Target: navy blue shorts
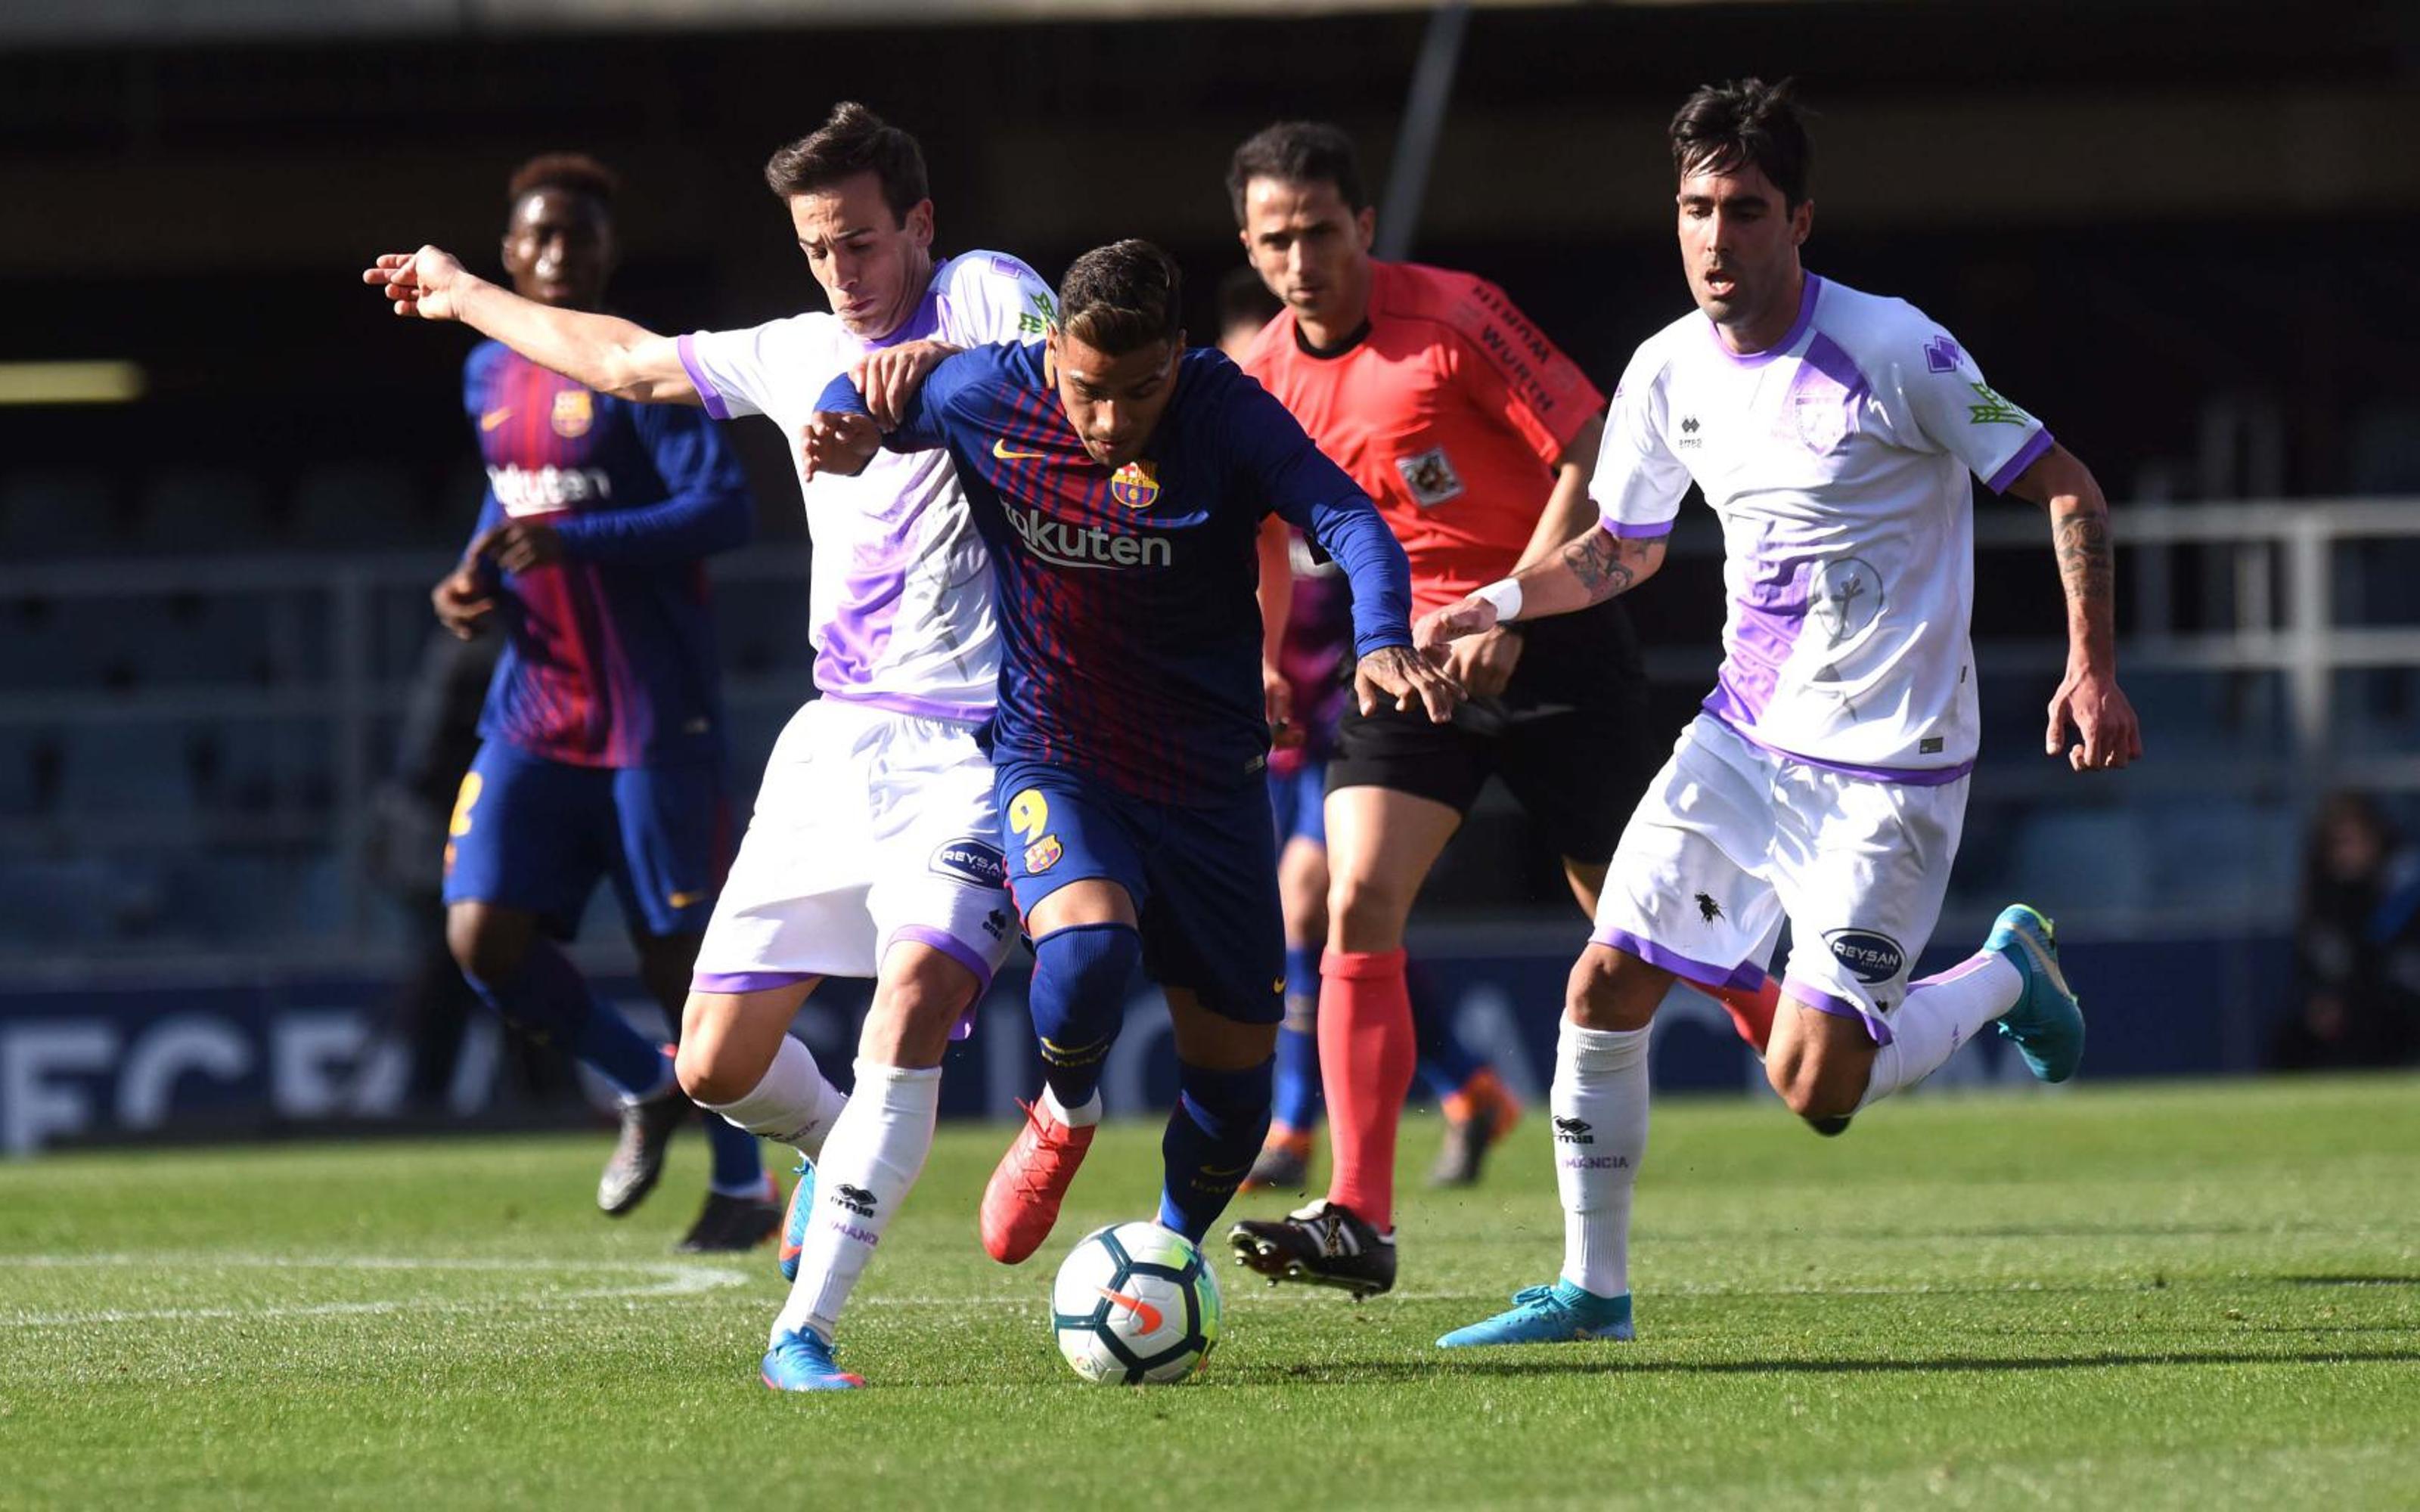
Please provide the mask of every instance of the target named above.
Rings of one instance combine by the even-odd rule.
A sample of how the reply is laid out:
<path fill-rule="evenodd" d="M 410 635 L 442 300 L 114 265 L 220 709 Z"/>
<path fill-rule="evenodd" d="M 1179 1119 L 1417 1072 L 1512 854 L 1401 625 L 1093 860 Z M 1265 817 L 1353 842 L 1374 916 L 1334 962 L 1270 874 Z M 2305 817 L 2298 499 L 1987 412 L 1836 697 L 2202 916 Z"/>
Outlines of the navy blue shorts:
<path fill-rule="evenodd" d="M 1012 890 L 1021 917 L 1069 882 L 1104 878 L 1125 888 L 1138 908 L 1146 975 L 1161 985 L 1189 990 L 1212 1011 L 1242 1023 L 1277 1024 L 1283 1016 L 1284 943 L 1277 878 L 1276 842 L 1266 795 L 1254 787 L 1216 807 L 1181 806 L 1131 798 L 1085 775 L 1037 762 L 1007 760 L 997 767 L 996 785 Z"/>
<path fill-rule="evenodd" d="M 1276 827 L 1276 836 L 1280 850 L 1294 840 L 1302 840 L 1325 848 L 1326 841 L 1324 814 L 1327 775 L 1325 762 L 1306 762 L 1290 775 L 1270 771 L 1267 781 Z"/>
<path fill-rule="evenodd" d="M 558 938 L 571 939 L 599 878 L 610 876 L 632 929 L 655 935 L 703 933 L 730 861 L 729 795 L 722 763 L 710 760 L 636 768 L 583 767 L 538 757 L 500 740 L 488 742 L 464 778 L 449 828 L 443 894 L 446 903 L 473 901 L 531 912 Z"/>

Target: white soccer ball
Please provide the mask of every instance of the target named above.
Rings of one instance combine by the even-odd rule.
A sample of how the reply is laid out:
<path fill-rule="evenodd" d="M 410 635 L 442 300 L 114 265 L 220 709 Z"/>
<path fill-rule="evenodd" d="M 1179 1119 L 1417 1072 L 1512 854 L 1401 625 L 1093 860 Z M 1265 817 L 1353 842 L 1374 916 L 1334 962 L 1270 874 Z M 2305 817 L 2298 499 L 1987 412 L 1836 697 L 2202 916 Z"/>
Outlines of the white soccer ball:
<path fill-rule="evenodd" d="M 1166 1383 L 1182 1380 L 1198 1368 L 1218 1340 L 1222 1304 L 1216 1274 L 1196 1246 L 1183 1236 L 1148 1222 L 1129 1222 L 1098 1229 L 1079 1242 L 1059 1269 L 1052 1289 L 1053 1330 L 1064 1359 L 1080 1377 L 1093 1383 Z"/>

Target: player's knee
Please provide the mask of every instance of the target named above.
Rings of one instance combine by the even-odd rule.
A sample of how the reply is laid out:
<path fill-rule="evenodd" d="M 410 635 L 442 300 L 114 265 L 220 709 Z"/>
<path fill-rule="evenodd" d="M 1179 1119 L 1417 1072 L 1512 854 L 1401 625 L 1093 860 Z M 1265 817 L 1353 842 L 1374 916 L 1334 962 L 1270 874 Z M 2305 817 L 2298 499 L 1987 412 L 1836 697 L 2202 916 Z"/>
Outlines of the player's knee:
<path fill-rule="evenodd" d="M 1597 1030 L 1634 1030 L 1647 1026 L 1670 981 L 1669 975 L 1624 953 L 1591 945 L 1575 964 L 1567 981 L 1565 1016 L 1580 1027 Z"/>
<path fill-rule="evenodd" d="M 1801 1046 L 1790 1046 L 1767 1057 L 1765 1067 L 1768 1082 L 1792 1114 L 1806 1120 L 1834 1119 L 1855 1112 L 1863 1095 L 1867 1079 L 1862 1070 L 1830 1060 Z"/>
<path fill-rule="evenodd" d="M 861 1034 L 860 1054 L 881 1063 L 901 1066 L 939 1065 L 951 1033 L 972 1002 L 980 986 L 970 970 L 950 958 L 936 956 L 881 978 Z"/>
<path fill-rule="evenodd" d="M 736 1077 L 724 1067 L 718 1065 L 711 1038 L 685 1036 L 675 1047 L 675 1075 L 683 1094 L 700 1103 L 726 1103 L 745 1094 L 746 1088 L 732 1089 Z"/>
<path fill-rule="evenodd" d="M 697 1028 L 693 1024 L 675 1048 L 675 1076 L 685 1095 L 701 1104 L 715 1105 L 735 1103 L 755 1089 L 769 1068 L 769 1057 L 751 1055 L 737 1039 Z"/>
<path fill-rule="evenodd" d="M 519 972 L 526 957 L 529 938 L 527 931 L 514 927 L 492 910 L 476 905 L 457 906 L 449 911 L 446 922 L 446 938 L 450 953 L 460 970 L 476 981 L 498 982 Z"/>
<path fill-rule="evenodd" d="M 1341 873 L 1332 879 L 1327 902 L 1333 935 L 1343 940 L 1368 934 L 1390 935 L 1400 931 L 1417 893 L 1417 882 L 1388 876 Z"/>
<path fill-rule="evenodd" d="M 1071 997 L 1094 998 L 1122 995 L 1141 956 L 1140 932 L 1125 924 L 1103 923 L 1072 926 L 1054 931 L 1036 939 L 1033 946 L 1038 971 L 1048 978 L 1053 993 Z"/>

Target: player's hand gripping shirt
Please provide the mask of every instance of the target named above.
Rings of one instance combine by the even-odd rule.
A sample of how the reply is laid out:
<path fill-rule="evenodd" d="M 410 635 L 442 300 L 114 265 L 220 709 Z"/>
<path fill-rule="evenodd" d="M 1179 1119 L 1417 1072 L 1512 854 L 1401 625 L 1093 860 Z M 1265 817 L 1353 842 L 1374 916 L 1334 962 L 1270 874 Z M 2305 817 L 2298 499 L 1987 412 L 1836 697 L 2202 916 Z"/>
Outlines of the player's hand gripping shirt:
<path fill-rule="evenodd" d="M 1471 275 L 1414 265 L 1373 262 L 1366 335 L 1341 355 L 1320 358 L 1301 348 L 1296 316 L 1288 309 L 1268 323 L 1247 353 L 1243 363 L 1376 503 L 1410 561 L 1416 613 L 1440 607 L 1512 571 L 1552 491 L 1557 465 L 1575 435 L 1606 408 L 1605 396 L 1496 286 Z"/>
<path fill-rule="evenodd" d="M 1641 344 L 1618 389 L 1591 490 L 1608 531 L 1631 538 L 1667 533 L 1693 480 L 1723 525 L 1728 607 L 1718 683 L 1703 707 L 1767 748 L 1819 764 L 1904 780 L 1950 781 L 1973 766 L 1979 723 L 1969 638 L 1973 565 L 1970 471 L 2001 491 L 2053 444 L 2041 423 L 1989 388 L 1972 357 L 1947 333 L 1905 301 L 1865 294 L 1808 273 L 1796 322 L 1776 347 L 1746 358 L 1731 354 L 1708 318 L 1695 311 Z"/>
<path fill-rule="evenodd" d="M 955 471 L 946 453 L 882 453 L 858 476 L 800 477 L 813 550 L 807 632 L 816 653 L 814 679 L 822 693 L 928 717 L 978 720 L 988 717 L 996 697 L 1000 652 L 992 576 Z M 747 330 L 690 333 L 677 344 L 688 374 L 715 418 L 764 414 L 782 426 L 796 464 L 798 438 L 826 386 L 867 351 L 925 338 L 968 347 L 1041 337 L 1052 312 L 1049 288 L 1021 261 L 995 253 L 970 252 L 938 266 L 917 312 L 892 334 L 869 343 L 853 336 L 830 312 L 804 313 Z"/>
<path fill-rule="evenodd" d="M 476 347 L 466 362 L 464 396 L 490 483 L 474 536 L 508 520 L 544 520 L 564 545 L 561 561 L 503 577 L 499 610 L 508 640 L 490 687 L 478 732 L 540 757 L 577 765 L 625 768 L 721 752 L 724 733 L 705 555 L 743 544 L 752 525 L 752 507 L 737 462 L 701 415 L 677 408 L 632 404 L 595 393 L 492 342 Z"/>
<path fill-rule="evenodd" d="M 1351 579 L 1357 654 L 1410 642 L 1404 558 L 1366 498 L 1269 395 L 1216 351 L 1188 349 L 1145 457 L 1113 471 L 1090 458 L 1061 406 L 1043 345 L 983 347 L 949 359 L 932 373 L 885 447 L 908 450 L 949 448 L 1000 573 L 1004 654 L 993 753 L 1074 767 L 1138 798 L 1169 803 L 1221 802 L 1261 779 L 1269 742 L 1262 684 L 1257 531 L 1271 511 L 1313 535 Z M 862 398 L 844 375 L 816 408 L 863 413 Z"/>

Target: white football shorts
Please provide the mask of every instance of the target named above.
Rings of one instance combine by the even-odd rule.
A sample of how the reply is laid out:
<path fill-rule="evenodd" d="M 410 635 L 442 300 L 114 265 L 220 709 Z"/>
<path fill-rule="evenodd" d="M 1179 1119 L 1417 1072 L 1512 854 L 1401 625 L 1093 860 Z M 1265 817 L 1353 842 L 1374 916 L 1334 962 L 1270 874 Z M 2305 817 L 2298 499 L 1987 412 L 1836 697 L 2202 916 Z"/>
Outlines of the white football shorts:
<path fill-rule="evenodd" d="M 1790 922 L 1793 942 L 1782 983 L 1784 995 L 1827 1012 L 1861 1018 L 1878 1044 L 1891 1041 L 1889 1015 L 1905 997 L 1911 971 L 1937 921 L 1961 835 L 1970 776 L 1930 786 L 1823 768 L 1762 748 L 1710 715 L 1700 714 L 1684 731 L 1621 835 L 1600 903 L 1591 941 L 1625 950 L 1702 986 L 1745 985 L 1759 980 L 1783 918 Z"/>
<path fill-rule="evenodd" d="M 999 838 L 992 773 L 970 723 L 922 717 L 830 697 L 806 703 L 784 727 L 768 763 L 753 814 L 700 947 L 692 987 L 705 992 L 753 992 L 812 976 L 874 977 L 890 946 L 904 939 L 928 944 L 970 966 L 985 987 L 1014 943 L 1016 929 Z"/>

